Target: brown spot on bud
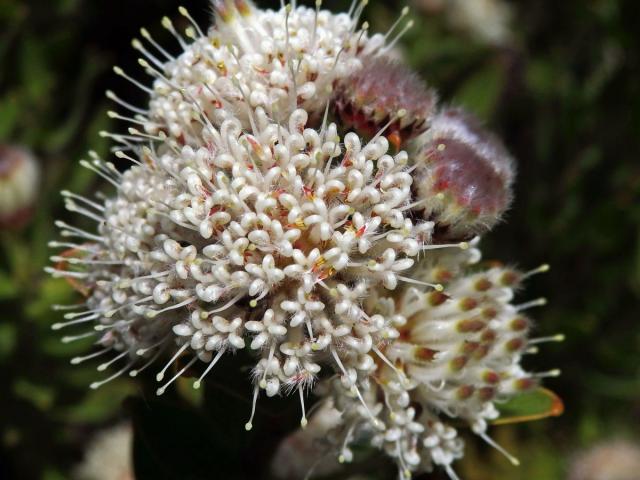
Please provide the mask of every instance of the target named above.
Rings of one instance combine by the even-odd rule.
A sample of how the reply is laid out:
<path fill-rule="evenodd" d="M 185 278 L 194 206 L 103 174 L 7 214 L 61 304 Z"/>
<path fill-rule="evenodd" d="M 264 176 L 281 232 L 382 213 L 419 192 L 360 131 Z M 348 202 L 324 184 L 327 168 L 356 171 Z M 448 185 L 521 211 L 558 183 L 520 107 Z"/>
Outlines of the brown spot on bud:
<path fill-rule="evenodd" d="M 490 347 L 487 345 L 482 345 L 474 352 L 473 357 L 476 360 L 480 360 L 484 358 L 489 353 Z"/>
<path fill-rule="evenodd" d="M 488 278 L 484 277 L 479 279 L 474 283 L 474 286 L 475 290 L 482 292 L 487 291 L 494 285 L 492 283 Z"/>
<path fill-rule="evenodd" d="M 416 360 L 424 362 L 429 362 L 433 360 L 438 352 L 437 350 L 430 349 L 426 347 L 416 347 L 414 350 L 413 355 Z"/>
<path fill-rule="evenodd" d="M 519 332 L 522 331 L 526 331 L 529 327 L 529 320 L 524 317 L 517 317 L 510 322 L 510 326 L 511 330 Z"/>
<path fill-rule="evenodd" d="M 495 388 L 491 387 L 483 387 L 478 390 L 478 394 L 479 398 L 483 401 L 489 401 L 493 399 L 496 393 L 496 392 Z"/>
<path fill-rule="evenodd" d="M 491 307 L 486 307 L 482 309 L 482 317 L 488 320 L 490 320 L 496 317 L 497 315 L 497 311 L 495 308 Z"/>
<path fill-rule="evenodd" d="M 504 286 L 513 286 L 520 282 L 521 276 L 518 272 L 511 270 L 505 270 L 500 277 L 500 284 Z"/>
<path fill-rule="evenodd" d="M 435 269 L 434 276 L 434 277 L 437 282 L 444 283 L 451 281 L 454 276 L 453 272 L 449 270 L 442 268 L 437 268 L 439 269 Z"/>
<path fill-rule="evenodd" d="M 514 381 L 514 386 L 516 390 L 521 391 L 525 391 L 530 390 L 536 387 L 540 383 L 536 379 L 529 377 L 524 378 L 520 378 Z"/>
<path fill-rule="evenodd" d="M 450 367 L 452 371 L 456 372 L 462 370 L 467 363 L 468 361 L 468 357 L 466 356 L 458 356 L 450 361 Z"/>
<path fill-rule="evenodd" d="M 463 333 L 477 332 L 483 329 L 486 325 L 486 323 L 480 319 L 476 318 L 468 319 L 462 320 L 458 322 L 457 327 L 458 332 Z"/>
<path fill-rule="evenodd" d="M 443 304 L 449 297 L 445 294 L 439 291 L 433 291 L 429 293 L 428 292 L 427 297 L 430 306 L 435 307 Z"/>
<path fill-rule="evenodd" d="M 397 148 L 405 142 L 426 130 L 430 119 L 436 109 L 436 96 L 434 92 L 426 88 L 423 80 L 406 67 L 384 56 L 362 58 L 363 67 L 340 83 L 336 90 L 335 105 L 336 111 L 345 126 L 353 129 L 360 135 L 371 137 L 377 134 L 389 121 L 393 122 L 384 133 Z M 402 117 L 394 118 L 401 111 L 406 112 Z"/>
<path fill-rule="evenodd" d="M 481 339 L 483 342 L 488 343 L 494 342 L 497 336 L 496 332 L 493 330 L 485 330 L 482 334 Z"/>
<path fill-rule="evenodd" d="M 498 373 L 494 371 L 489 370 L 483 373 L 482 380 L 486 383 L 492 384 L 496 384 L 500 381 L 500 377 Z"/>
<path fill-rule="evenodd" d="M 506 342 L 505 347 L 508 351 L 512 352 L 516 352 L 522 350 L 526 344 L 523 338 L 514 338 Z"/>
<path fill-rule="evenodd" d="M 456 396 L 458 400 L 463 400 L 467 399 L 471 397 L 475 391 L 474 387 L 470 385 L 463 385 L 458 388 L 456 392 Z"/>
<path fill-rule="evenodd" d="M 460 300 L 459 305 L 461 310 L 464 311 L 468 311 L 473 309 L 477 307 L 478 303 L 474 298 L 467 297 Z"/>
<path fill-rule="evenodd" d="M 431 127 L 420 139 L 421 143 L 416 158 L 413 189 L 416 200 L 425 202 L 418 208 L 424 217 L 437 223 L 434 233 L 435 240 L 457 241 L 464 240 L 489 231 L 500 218 L 511 202 L 514 173 L 513 161 L 499 139 L 484 129 L 476 118 L 459 109 L 445 109 L 434 118 Z"/>
<path fill-rule="evenodd" d="M 465 341 L 462 348 L 462 353 L 469 355 L 475 352 L 480 346 L 480 344 L 476 342 Z"/>

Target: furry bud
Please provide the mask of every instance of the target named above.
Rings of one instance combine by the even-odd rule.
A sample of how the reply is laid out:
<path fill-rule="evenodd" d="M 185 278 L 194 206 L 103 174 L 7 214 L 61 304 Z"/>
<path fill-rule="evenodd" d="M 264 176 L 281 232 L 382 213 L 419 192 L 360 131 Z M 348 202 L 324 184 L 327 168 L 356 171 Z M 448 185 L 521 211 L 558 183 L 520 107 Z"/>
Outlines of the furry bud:
<path fill-rule="evenodd" d="M 381 56 L 362 59 L 363 67 L 344 80 L 339 86 L 335 104 L 337 113 L 347 129 L 353 129 L 360 134 L 370 137 L 375 135 L 386 125 L 391 122 L 384 134 L 398 147 L 404 142 L 420 134 L 427 128 L 429 119 L 434 113 L 437 99 L 435 92 L 426 88 L 424 82 L 413 72 L 401 64 L 386 57 Z M 394 116 L 399 112 L 404 112 L 394 122 Z"/>
<path fill-rule="evenodd" d="M 482 127 L 478 119 L 460 109 L 445 109 L 434 118 L 431 127 L 418 141 L 413 189 L 417 201 L 423 201 L 416 209 L 426 218 L 436 223 L 436 237 L 440 240 L 464 240 L 489 231 L 498 221 L 511 202 L 515 168 L 513 160 L 499 139 Z"/>

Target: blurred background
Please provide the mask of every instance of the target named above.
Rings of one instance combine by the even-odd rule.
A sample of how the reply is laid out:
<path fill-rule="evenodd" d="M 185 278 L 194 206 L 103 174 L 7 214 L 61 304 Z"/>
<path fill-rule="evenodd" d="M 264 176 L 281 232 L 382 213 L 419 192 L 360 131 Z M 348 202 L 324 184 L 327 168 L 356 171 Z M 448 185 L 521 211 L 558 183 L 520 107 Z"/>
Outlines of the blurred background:
<path fill-rule="evenodd" d="M 502 0 L 411 0 L 411 14 L 416 24 L 401 41 L 401 55 L 439 92 L 444 102 L 468 107 L 499 133 L 520 164 L 515 202 L 505 221 L 482 241 L 485 256 L 528 269 L 549 262 L 552 271 L 529 280 L 525 298 L 548 297 L 548 305 L 534 311 L 539 335 L 566 334 L 566 342 L 542 345 L 540 354 L 527 359 L 527 367 L 540 371 L 561 367 L 563 375 L 545 383 L 565 401 L 565 413 L 561 417 L 497 428 L 491 434 L 523 462 L 514 468 L 496 452 L 469 437 L 466 458 L 455 467 L 465 480 L 640 479 L 640 333 L 638 301 L 640 297 L 640 62 L 639 3 L 632 0 L 544 0 L 509 2 Z M 130 42 L 143 25 L 165 45 L 173 45 L 170 35 L 159 26 L 163 14 L 180 21 L 175 0 L 0 0 L 0 478 L 60 480 L 72 476 L 125 480 L 127 472 L 97 477 L 87 465 L 86 451 L 99 431 L 124 423 L 116 433 L 127 441 L 128 419 L 141 409 L 130 397 L 146 398 L 145 387 L 122 378 L 92 392 L 87 385 L 96 378 L 95 365 L 69 366 L 69 358 L 87 351 L 87 342 L 62 343 L 50 326 L 61 317 L 49 307 L 55 303 L 71 303 L 77 294 L 64 281 L 53 280 L 42 272 L 50 254 L 46 242 L 56 237 L 53 220 L 65 217 L 59 190 L 89 192 L 102 184 L 77 162 L 90 148 L 104 155 L 110 146 L 97 132 L 124 128 L 105 116 L 109 105 L 103 94 L 109 88 L 136 105 L 144 104 L 142 93 L 112 74 L 111 66 L 117 64 L 141 77 Z M 374 32 L 387 30 L 403 7 L 394 1 L 372 0 L 364 13 Z M 183 0 L 200 25 L 207 25 L 209 14 L 207 0 Z M 235 478 L 230 474 L 216 477 L 215 468 L 209 474 L 138 474 L 138 478 Z M 96 445 L 119 462 L 116 436 Z M 382 468 L 361 478 L 392 479 L 394 471 Z M 624 477 L 609 468 L 623 465 L 635 472 Z M 337 11 L 351 2 L 326 1 L 325 6 Z M 168 453 L 182 454 L 178 438 Z M 214 429 L 202 437 L 229 435 Z M 201 403 L 201 398 L 182 398 L 181 402 Z M 192 419 L 180 424 L 197 428 Z M 266 7 L 279 2 L 257 2 Z"/>

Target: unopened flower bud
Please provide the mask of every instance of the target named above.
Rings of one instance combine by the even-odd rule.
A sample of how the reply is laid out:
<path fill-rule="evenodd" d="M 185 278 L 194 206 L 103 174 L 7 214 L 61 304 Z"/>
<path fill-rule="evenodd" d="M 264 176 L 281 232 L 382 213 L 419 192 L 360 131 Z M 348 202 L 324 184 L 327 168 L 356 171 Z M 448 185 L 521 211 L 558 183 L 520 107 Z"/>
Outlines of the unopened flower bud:
<path fill-rule="evenodd" d="M 337 91 L 335 108 L 346 129 L 353 129 L 362 135 L 372 137 L 387 126 L 384 134 L 398 147 L 404 142 L 418 135 L 427 129 L 429 120 L 435 111 L 436 101 L 436 94 L 425 86 L 424 82 L 413 72 L 403 65 L 383 56 L 363 59 L 363 67 L 342 81 Z"/>
<path fill-rule="evenodd" d="M 413 187 L 416 201 L 422 202 L 415 208 L 426 218 L 436 223 L 435 237 L 439 240 L 464 240 L 489 231 L 498 221 L 511 202 L 515 168 L 513 160 L 499 139 L 482 127 L 476 118 L 460 109 L 446 109 L 435 117 L 430 128 L 418 141 L 418 151 L 416 155 Z"/>
<path fill-rule="evenodd" d="M 29 221 L 31 214 L 31 209 L 36 196 L 40 169 L 34 157 L 27 151 L 20 147 L 5 145 L 0 145 L 0 228 L 19 228 Z"/>

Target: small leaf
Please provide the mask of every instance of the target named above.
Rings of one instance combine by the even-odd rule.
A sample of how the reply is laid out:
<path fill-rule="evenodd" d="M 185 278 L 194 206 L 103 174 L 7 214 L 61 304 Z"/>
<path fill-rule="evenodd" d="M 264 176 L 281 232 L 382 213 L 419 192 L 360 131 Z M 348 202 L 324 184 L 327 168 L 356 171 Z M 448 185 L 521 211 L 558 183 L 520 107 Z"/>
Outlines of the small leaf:
<path fill-rule="evenodd" d="M 499 407 L 501 415 L 498 419 L 492 422 L 495 425 L 499 425 L 538 420 L 553 416 L 560 416 L 564 411 L 564 405 L 561 399 L 553 392 L 544 388 L 538 388 L 534 390 L 517 396 Z"/>

